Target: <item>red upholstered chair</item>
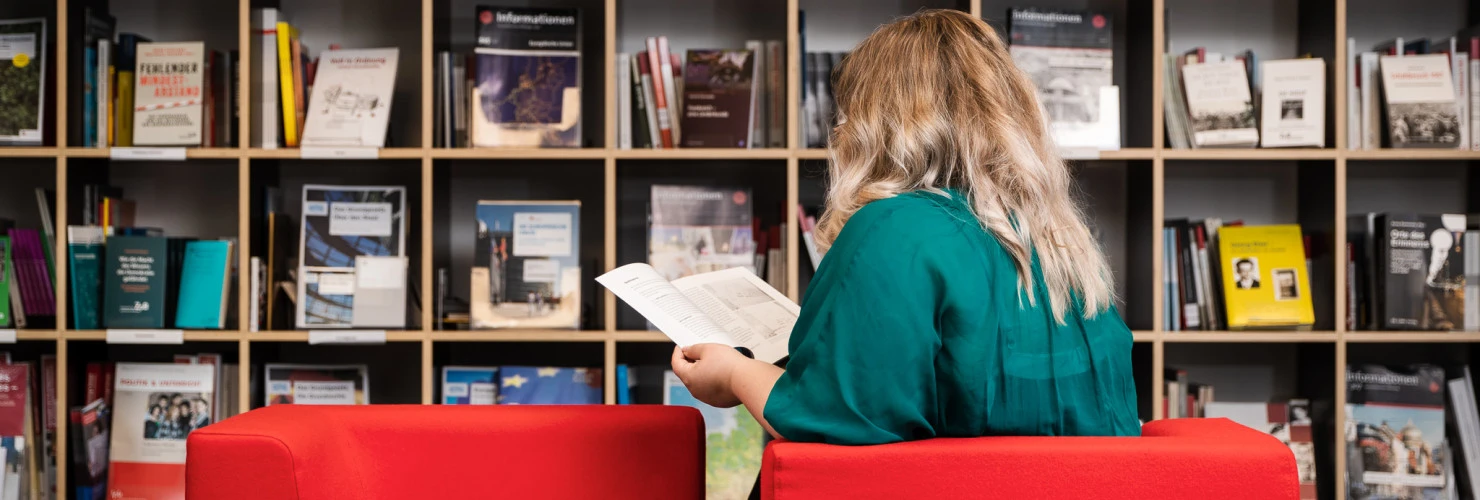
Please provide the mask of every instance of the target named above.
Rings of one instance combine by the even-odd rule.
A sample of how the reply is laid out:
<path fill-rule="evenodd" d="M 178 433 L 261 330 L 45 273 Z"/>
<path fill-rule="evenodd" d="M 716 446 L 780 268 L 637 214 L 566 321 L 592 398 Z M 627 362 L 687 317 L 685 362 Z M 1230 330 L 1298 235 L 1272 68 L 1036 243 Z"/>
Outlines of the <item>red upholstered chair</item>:
<path fill-rule="evenodd" d="M 962 439 L 943 439 L 865 447 L 853 447 L 783 442 L 772 443 L 765 452 L 761 486 L 763 500 L 946 498 L 1000 498 L 1129 500 L 1158 499 L 1228 499 L 1297 500 L 1300 494 L 1295 459 L 1290 449 L 1274 438 L 1225 419 L 1176 419 L 1147 423 L 1140 438 L 1038 437 L 993 437 Z"/>
<path fill-rule="evenodd" d="M 188 438 L 186 490 L 188 500 L 298 500 L 508 498 L 698 499 L 704 497 L 704 423 L 694 408 L 652 405 L 630 406 L 367 406 L 349 407 L 280 405 L 253 411 L 194 432 Z"/>

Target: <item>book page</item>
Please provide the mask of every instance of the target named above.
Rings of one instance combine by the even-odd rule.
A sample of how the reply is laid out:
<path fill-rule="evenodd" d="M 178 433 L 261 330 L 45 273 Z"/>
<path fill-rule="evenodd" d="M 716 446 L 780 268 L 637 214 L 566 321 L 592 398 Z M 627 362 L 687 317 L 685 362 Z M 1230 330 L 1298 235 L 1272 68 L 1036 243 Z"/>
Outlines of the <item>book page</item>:
<path fill-rule="evenodd" d="M 736 346 L 727 331 L 714 321 L 682 292 L 649 265 L 644 263 L 636 263 L 623 266 L 596 278 L 597 282 L 606 287 L 651 322 L 661 331 L 681 347 L 702 343 L 718 343 Z"/>
<path fill-rule="evenodd" d="M 725 330 L 736 345 L 749 348 L 758 360 L 774 363 L 787 356 L 790 334 L 799 314 L 799 306 L 745 268 L 733 268 L 690 276 L 674 281 L 672 285 L 683 292 L 713 323 Z"/>

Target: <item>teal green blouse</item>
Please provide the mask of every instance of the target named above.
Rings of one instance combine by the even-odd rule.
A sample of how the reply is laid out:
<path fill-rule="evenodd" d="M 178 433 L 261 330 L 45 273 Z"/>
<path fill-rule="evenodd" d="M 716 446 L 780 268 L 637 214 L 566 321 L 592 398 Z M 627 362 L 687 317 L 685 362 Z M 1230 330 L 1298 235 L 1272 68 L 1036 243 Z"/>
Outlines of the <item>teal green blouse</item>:
<path fill-rule="evenodd" d="M 942 437 L 969 437 L 989 435 L 1042 435 L 1137 436 L 1140 432 L 1131 362 L 1132 335 L 1114 308 L 1086 321 L 1079 306 L 1072 307 L 1063 325 L 1054 321 L 1036 257 L 1033 263 L 1035 304 L 1031 306 L 1019 291 L 1014 261 L 993 235 L 981 228 L 959 194 L 942 195 L 921 191 L 872 202 L 853 215 L 836 240 L 807 289 L 789 344 L 791 356 L 764 409 L 765 418 L 780 435 L 794 441 L 863 445 Z"/>

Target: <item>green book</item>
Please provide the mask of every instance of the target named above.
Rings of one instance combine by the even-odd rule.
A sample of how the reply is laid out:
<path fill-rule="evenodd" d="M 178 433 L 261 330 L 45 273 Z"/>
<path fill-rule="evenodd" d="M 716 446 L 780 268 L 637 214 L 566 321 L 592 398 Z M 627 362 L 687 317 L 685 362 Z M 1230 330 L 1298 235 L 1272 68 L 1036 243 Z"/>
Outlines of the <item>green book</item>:
<path fill-rule="evenodd" d="M 178 300 L 175 319 L 175 328 L 214 329 L 224 329 L 230 280 L 232 247 L 230 241 L 208 240 L 204 241 L 192 241 L 185 244 L 182 270 L 180 274 Z"/>
<path fill-rule="evenodd" d="M 168 273 L 166 260 L 167 238 L 152 236 L 115 236 L 107 239 L 105 248 L 103 322 L 105 328 L 165 328 L 164 304 L 167 294 Z"/>
<path fill-rule="evenodd" d="M 78 330 L 93 330 L 101 328 L 99 319 L 102 288 L 103 243 L 104 239 L 103 228 L 96 226 L 68 226 L 68 245 L 72 309 L 72 328 Z"/>
<path fill-rule="evenodd" d="M 0 237 L 0 327 L 5 327 L 12 324 L 12 320 L 10 310 L 11 304 L 10 291 L 11 287 L 10 285 L 11 277 L 9 272 L 11 268 L 10 261 L 10 243 L 8 237 Z"/>

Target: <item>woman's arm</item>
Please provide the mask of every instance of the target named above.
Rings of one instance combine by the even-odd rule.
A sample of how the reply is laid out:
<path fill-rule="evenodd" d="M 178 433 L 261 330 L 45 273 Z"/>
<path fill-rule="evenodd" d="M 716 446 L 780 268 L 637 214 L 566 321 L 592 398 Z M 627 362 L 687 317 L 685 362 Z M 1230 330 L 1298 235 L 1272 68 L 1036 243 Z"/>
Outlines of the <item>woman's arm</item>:
<path fill-rule="evenodd" d="M 683 348 L 675 348 L 672 363 L 674 371 L 698 400 L 717 407 L 731 407 L 742 403 L 767 432 L 778 439 L 783 438 L 764 418 L 764 409 L 772 389 L 784 371 L 774 365 L 746 357 L 731 347 L 719 344 L 698 344 Z"/>

